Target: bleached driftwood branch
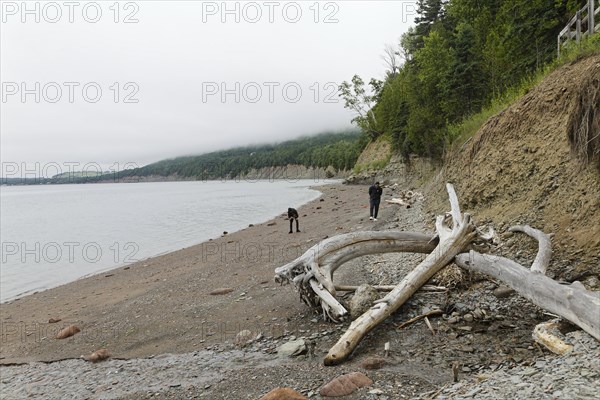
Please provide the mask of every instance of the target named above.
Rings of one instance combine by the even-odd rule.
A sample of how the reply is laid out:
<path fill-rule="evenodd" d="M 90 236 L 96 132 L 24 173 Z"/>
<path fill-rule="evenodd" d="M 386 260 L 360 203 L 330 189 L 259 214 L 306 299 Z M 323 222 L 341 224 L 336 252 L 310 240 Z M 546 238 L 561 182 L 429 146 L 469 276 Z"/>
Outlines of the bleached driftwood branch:
<path fill-rule="evenodd" d="M 281 283 L 292 282 L 300 294 L 301 299 L 308 305 L 314 308 L 321 308 L 325 317 L 335 322 L 339 322 L 348 317 L 348 311 L 335 299 L 336 291 L 333 281 L 333 275 L 336 269 L 348 260 L 365 255 L 390 252 L 402 252 L 429 253 L 434 249 L 438 240 L 433 236 L 420 233 L 390 231 L 384 232 L 360 231 L 336 236 L 325 240 L 312 247 L 301 256 L 289 263 L 275 270 L 275 281 Z"/>
<path fill-rule="evenodd" d="M 509 228 L 509 232 L 522 232 L 534 238 L 538 241 L 538 251 L 530 270 L 533 272 L 545 273 L 551 259 L 552 253 L 550 237 L 543 232 L 526 225 L 525 226 L 517 225 Z"/>
<path fill-rule="evenodd" d="M 473 251 L 468 254 L 462 254 L 456 257 L 455 262 L 459 267 L 491 276 L 501 281 L 538 306 L 552 313 L 560 316 L 577 325 L 600 341 L 600 293 L 586 290 L 579 282 L 569 285 L 563 285 L 540 273 L 532 271 L 511 260 L 498 256 L 482 254 Z"/>
<path fill-rule="evenodd" d="M 451 206 L 450 219 L 447 215 L 438 217 L 436 221 L 436 230 L 439 238 L 439 242 L 435 249 L 414 269 L 388 294 L 384 298 L 355 320 L 334 346 L 329 351 L 324 360 L 325 365 L 335 365 L 345 361 L 366 334 L 383 321 L 403 304 L 436 273 L 453 261 L 454 257 L 465 249 L 476 236 L 476 230 L 469 214 L 461 214 L 457 196 L 452 185 L 447 183 L 447 188 Z"/>

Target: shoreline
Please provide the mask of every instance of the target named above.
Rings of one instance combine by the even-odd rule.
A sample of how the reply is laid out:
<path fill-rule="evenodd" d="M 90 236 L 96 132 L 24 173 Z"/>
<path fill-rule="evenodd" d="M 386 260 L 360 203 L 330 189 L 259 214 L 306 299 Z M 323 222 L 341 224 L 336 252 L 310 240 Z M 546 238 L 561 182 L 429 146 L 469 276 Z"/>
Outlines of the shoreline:
<path fill-rule="evenodd" d="M 104 266 L 96 271 L 90 272 L 80 276 L 68 277 L 66 281 L 50 283 L 46 286 L 36 287 L 20 292 L 0 301 L 0 304 L 6 304 L 31 295 L 35 295 L 54 288 L 92 277 L 96 275 L 108 273 L 123 267 L 137 264 L 147 262 L 151 259 L 187 249 L 194 246 L 223 237 L 222 233 L 212 234 L 206 232 L 206 236 L 202 236 L 189 243 L 182 243 L 183 247 L 178 244 L 174 247 L 163 250 L 155 254 L 146 255 L 142 258 L 134 261 L 126 262 L 121 262 L 117 264 Z M 305 189 L 312 199 L 304 201 L 301 206 L 317 199 L 322 195 L 318 188 L 323 186 L 341 184 L 341 181 L 331 183 L 326 181 L 318 182 L 314 182 L 307 180 L 307 185 Z M 272 220 L 277 218 L 278 214 L 273 215 L 263 216 L 254 221 L 248 221 L 248 223 L 241 224 L 233 230 L 226 229 L 229 235 L 245 229 L 250 225 L 258 225 Z M 282 181 L 280 180 L 259 180 L 264 183 Z M 11 292 L 10 288 L 3 288 Z M 299 179 L 294 182 L 302 181 Z M 172 182 L 163 182 L 167 184 Z"/>
<path fill-rule="evenodd" d="M 0 364 L 75 358 L 104 346 L 110 347 L 115 357 L 124 358 L 138 357 L 167 352 L 174 353 L 193 351 L 216 341 L 210 335 L 200 339 L 192 330 L 223 322 L 233 325 L 255 324 L 246 321 L 246 309 L 238 304 L 240 293 L 256 298 L 251 307 L 257 315 L 270 313 L 271 331 L 282 331 L 286 327 L 275 322 L 279 318 L 308 311 L 290 288 L 278 289 L 273 281 L 274 269 L 297 257 L 324 237 L 347 232 L 368 219 L 368 200 L 363 186 L 350 186 L 337 183 L 317 186 L 320 195 L 299 208 L 301 233 L 289 235 L 287 215 L 281 214 L 262 223 L 178 250 L 112 269 L 0 304 L 0 317 L 4 328 Z M 70 324 L 81 326 L 81 333 L 65 341 L 51 339 L 57 330 Z M 233 287 L 232 294 L 212 297 L 209 292 L 222 287 Z M 186 325 L 187 334 L 173 333 L 169 323 Z M 164 323 L 165 313 L 177 314 L 168 323 Z M 47 323 L 52 318 L 62 320 L 56 324 Z"/>

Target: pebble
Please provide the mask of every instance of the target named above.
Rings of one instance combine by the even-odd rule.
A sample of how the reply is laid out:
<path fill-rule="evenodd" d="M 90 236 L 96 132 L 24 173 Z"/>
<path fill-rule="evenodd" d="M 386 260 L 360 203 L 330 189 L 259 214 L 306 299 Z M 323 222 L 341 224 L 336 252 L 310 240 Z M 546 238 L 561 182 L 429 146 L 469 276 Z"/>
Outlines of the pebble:
<path fill-rule="evenodd" d="M 600 347 L 595 339 L 583 331 L 579 330 L 565 334 L 570 342 L 575 344 L 573 351 L 564 356 L 552 355 L 544 355 L 531 366 L 521 365 L 514 367 L 504 366 L 499 369 L 490 365 L 489 370 L 481 371 L 479 376 L 486 376 L 483 380 L 475 376 L 465 375 L 460 382 L 444 389 L 436 395 L 435 399 L 449 399 L 472 398 L 484 400 L 493 400 L 501 398 L 530 399 L 549 399 L 553 398 L 570 400 L 598 398 L 600 391 L 600 379 L 596 379 L 598 374 L 591 371 L 600 371 Z M 416 398 L 420 399 L 431 399 L 431 394 L 427 393 Z"/>
<path fill-rule="evenodd" d="M 87 398 L 115 399 L 134 394 L 144 395 L 150 393 L 157 397 L 170 388 L 202 387 L 206 390 L 210 389 L 214 383 L 222 379 L 222 368 L 236 369 L 261 365 L 273 368 L 283 363 L 276 355 L 268 355 L 261 352 L 246 352 L 239 350 L 221 350 L 215 351 L 202 350 L 191 353 L 179 354 L 167 354 L 149 358 L 125 360 L 112 359 L 96 364 L 91 369 L 89 363 L 80 359 L 72 359 L 48 363 L 35 362 L 12 366 L 0 366 L 0 375 L 2 379 L 0 387 L 0 400 L 14 400 L 28 398 L 41 398 L 49 400 L 72 398 L 82 399 Z"/>

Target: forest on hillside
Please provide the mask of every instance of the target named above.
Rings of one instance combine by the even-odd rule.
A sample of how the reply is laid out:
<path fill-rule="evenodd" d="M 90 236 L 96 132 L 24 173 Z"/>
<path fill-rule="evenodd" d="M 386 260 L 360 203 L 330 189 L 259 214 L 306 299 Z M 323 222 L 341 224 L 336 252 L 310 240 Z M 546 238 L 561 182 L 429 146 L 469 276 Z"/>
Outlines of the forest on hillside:
<path fill-rule="evenodd" d="M 291 140 L 276 144 L 248 146 L 193 156 L 180 157 L 161 161 L 139 168 L 123 171 L 119 175 L 118 179 L 134 176 L 140 177 L 149 176 L 175 176 L 179 178 L 185 178 L 203 180 L 209 179 L 232 178 L 246 173 L 253 169 L 291 165 L 302 165 L 307 167 L 322 168 L 332 167 L 336 170 L 351 170 L 368 140 L 356 130 L 344 132 L 328 133 Z"/>
<path fill-rule="evenodd" d="M 247 146 L 212 152 L 204 154 L 167 159 L 141 167 L 114 172 L 94 173 L 94 174 L 78 172 L 57 175 L 50 177 L 24 178 L 12 178 L 2 177 L 1 184 L 9 185 L 59 184 L 130 181 L 137 181 L 143 177 L 168 177 L 174 179 L 205 180 L 235 178 L 254 169 L 299 165 L 309 168 L 333 168 L 337 171 L 346 171 L 353 168 L 360 154 L 368 142 L 367 138 L 354 128 L 348 131 L 324 133 L 312 136 L 308 136 L 275 144 Z"/>
<path fill-rule="evenodd" d="M 413 154 L 440 158 L 445 148 L 453 139 L 450 127 L 487 106 L 506 91 L 518 85 L 556 57 L 557 35 L 575 12 L 586 3 L 582 0 L 419 0 L 415 25 L 402 35 L 398 43 L 386 45 L 383 57 L 387 68 L 384 81 L 372 79 L 367 83 L 360 77 L 355 75 L 350 82 L 340 84 L 340 95 L 344 98 L 346 107 L 354 111 L 356 116 L 353 120 L 370 140 L 387 135 L 395 150 L 406 156 Z"/>

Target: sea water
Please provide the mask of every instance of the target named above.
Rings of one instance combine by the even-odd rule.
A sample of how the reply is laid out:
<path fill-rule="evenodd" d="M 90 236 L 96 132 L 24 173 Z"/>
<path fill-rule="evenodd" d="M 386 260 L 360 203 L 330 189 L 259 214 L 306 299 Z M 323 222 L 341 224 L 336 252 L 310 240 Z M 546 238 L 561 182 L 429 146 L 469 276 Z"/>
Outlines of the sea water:
<path fill-rule="evenodd" d="M 221 235 L 225 231 L 232 232 L 270 219 L 287 211 L 287 207 L 297 207 L 319 197 L 319 192 L 308 187 L 333 182 L 321 180 L 273 181 L 205 181 L 183 182 L 84 184 L 15 186 L 0 187 L 0 232 L 2 251 L 0 274 L 0 303 L 34 292 L 50 288 L 136 261 L 193 245 Z"/>

